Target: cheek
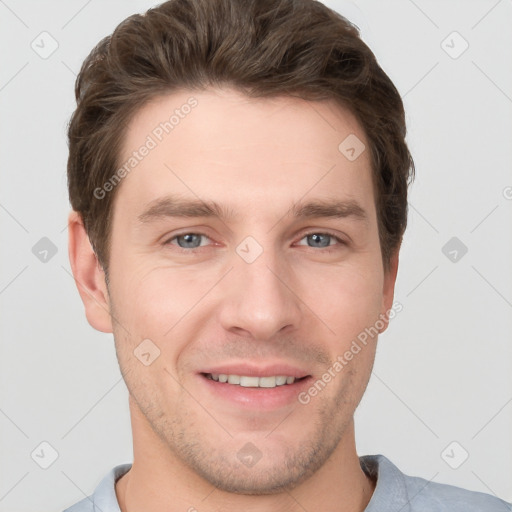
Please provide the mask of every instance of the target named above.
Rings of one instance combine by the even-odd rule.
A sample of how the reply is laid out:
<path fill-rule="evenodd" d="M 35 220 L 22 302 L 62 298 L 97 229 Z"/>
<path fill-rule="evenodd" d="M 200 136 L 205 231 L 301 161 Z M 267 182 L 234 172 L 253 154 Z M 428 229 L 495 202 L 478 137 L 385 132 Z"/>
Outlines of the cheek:
<path fill-rule="evenodd" d="M 149 270 L 142 266 L 130 270 L 119 265 L 117 269 L 116 286 L 112 293 L 113 312 L 119 324 L 114 331 L 116 350 L 120 366 L 126 373 L 125 379 L 130 390 L 140 403 L 149 406 L 153 401 L 146 392 L 145 388 L 150 383 L 156 395 L 179 396 L 178 376 L 173 362 L 177 360 L 186 343 L 187 339 L 180 330 L 182 323 L 190 309 L 191 305 L 186 295 L 190 291 L 185 280 L 178 280 L 157 268 Z"/>
<path fill-rule="evenodd" d="M 364 268 L 349 265 L 336 268 L 328 267 L 321 269 L 317 268 L 309 274 L 303 273 L 300 286 L 302 291 L 299 295 L 311 309 L 331 330 L 331 334 L 341 341 L 347 341 L 358 335 L 363 330 L 377 320 L 381 310 L 383 278 L 377 267 L 374 271 L 370 265 Z"/>
<path fill-rule="evenodd" d="M 211 286 L 212 280 L 202 274 L 198 276 L 197 271 L 186 269 L 173 269 L 157 267 L 150 268 L 140 264 L 128 270 L 128 266 L 117 266 L 117 276 L 112 280 L 116 285 L 112 291 L 116 319 L 131 333 L 122 350 L 133 350 L 144 339 L 151 339 L 163 354 L 171 350 L 176 355 L 181 351 L 186 341 L 183 336 L 177 336 L 176 333 L 181 332 L 188 318 L 200 309 L 199 301 Z"/>

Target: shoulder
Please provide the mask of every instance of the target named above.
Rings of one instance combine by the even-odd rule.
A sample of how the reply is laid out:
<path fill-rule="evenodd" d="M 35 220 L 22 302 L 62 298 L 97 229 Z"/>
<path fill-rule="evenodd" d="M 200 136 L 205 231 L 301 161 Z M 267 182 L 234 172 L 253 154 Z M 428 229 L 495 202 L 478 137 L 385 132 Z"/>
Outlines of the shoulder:
<path fill-rule="evenodd" d="M 455 486 L 430 481 L 423 478 L 406 475 L 388 459 L 382 455 L 367 455 L 360 458 L 361 466 L 365 473 L 376 479 L 376 489 L 365 512 L 382 512 L 398 508 L 403 512 L 512 512 L 512 505 L 494 496 L 484 493 L 472 491 Z"/>
<path fill-rule="evenodd" d="M 123 464 L 115 467 L 106 474 L 96 488 L 93 494 L 83 499 L 64 510 L 63 512 L 120 512 L 119 506 L 116 495 L 115 486 L 115 482 L 131 468 L 132 464 Z"/>
<path fill-rule="evenodd" d="M 446 484 L 429 481 L 423 478 L 404 475 L 404 481 L 411 504 L 411 512 L 418 512 L 446 511 L 455 512 L 512 512 L 512 505 L 492 495 L 480 492 L 472 491 L 459 487 Z"/>

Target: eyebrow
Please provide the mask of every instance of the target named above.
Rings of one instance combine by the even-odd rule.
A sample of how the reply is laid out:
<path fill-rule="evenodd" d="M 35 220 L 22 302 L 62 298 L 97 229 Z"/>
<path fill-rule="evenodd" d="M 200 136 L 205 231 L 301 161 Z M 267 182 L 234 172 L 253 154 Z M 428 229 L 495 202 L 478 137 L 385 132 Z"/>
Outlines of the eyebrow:
<path fill-rule="evenodd" d="M 138 217 L 139 222 L 146 223 L 167 217 L 185 218 L 205 217 L 216 218 L 228 221 L 237 217 L 236 212 L 213 201 L 205 201 L 197 199 L 184 199 L 178 196 L 169 195 L 150 202 L 146 209 Z M 329 199 L 316 200 L 305 203 L 296 203 L 290 209 L 291 215 L 298 220 L 312 218 L 351 218 L 361 221 L 368 222 L 367 212 L 355 200 L 342 200 L 333 198 Z"/>

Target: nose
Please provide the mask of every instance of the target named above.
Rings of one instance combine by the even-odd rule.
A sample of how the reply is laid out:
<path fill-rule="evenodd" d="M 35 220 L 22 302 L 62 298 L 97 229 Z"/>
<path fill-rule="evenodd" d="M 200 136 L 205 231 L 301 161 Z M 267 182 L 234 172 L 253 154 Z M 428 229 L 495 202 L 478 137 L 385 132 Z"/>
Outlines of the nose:
<path fill-rule="evenodd" d="M 233 259 L 234 267 L 223 284 L 220 320 L 223 328 L 237 335 L 262 340 L 267 340 L 285 330 L 290 332 L 298 328 L 303 314 L 301 301 L 294 290 L 299 285 L 294 282 L 292 268 L 272 251 L 266 249 L 252 264 L 245 261 L 236 254 Z"/>

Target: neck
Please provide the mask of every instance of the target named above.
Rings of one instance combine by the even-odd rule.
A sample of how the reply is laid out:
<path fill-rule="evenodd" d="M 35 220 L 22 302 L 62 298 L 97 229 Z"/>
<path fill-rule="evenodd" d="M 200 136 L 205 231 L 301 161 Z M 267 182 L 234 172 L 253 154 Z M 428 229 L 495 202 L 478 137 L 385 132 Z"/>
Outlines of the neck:
<path fill-rule="evenodd" d="M 356 451 L 353 420 L 346 426 L 342 439 L 327 462 L 308 479 L 296 486 L 274 494 L 260 495 L 235 494 L 220 490 L 194 472 L 169 450 L 151 428 L 138 408 L 130 401 L 134 447 L 134 458 L 131 470 L 118 480 L 115 487 L 121 512 L 130 512 L 143 509 L 155 512 L 209 512 L 220 511 L 227 512 L 243 510 L 253 512 L 301 512 L 308 510 L 363 512 L 367 506 L 375 488 L 375 482 L 367 477 L 361 468 Z"/>

